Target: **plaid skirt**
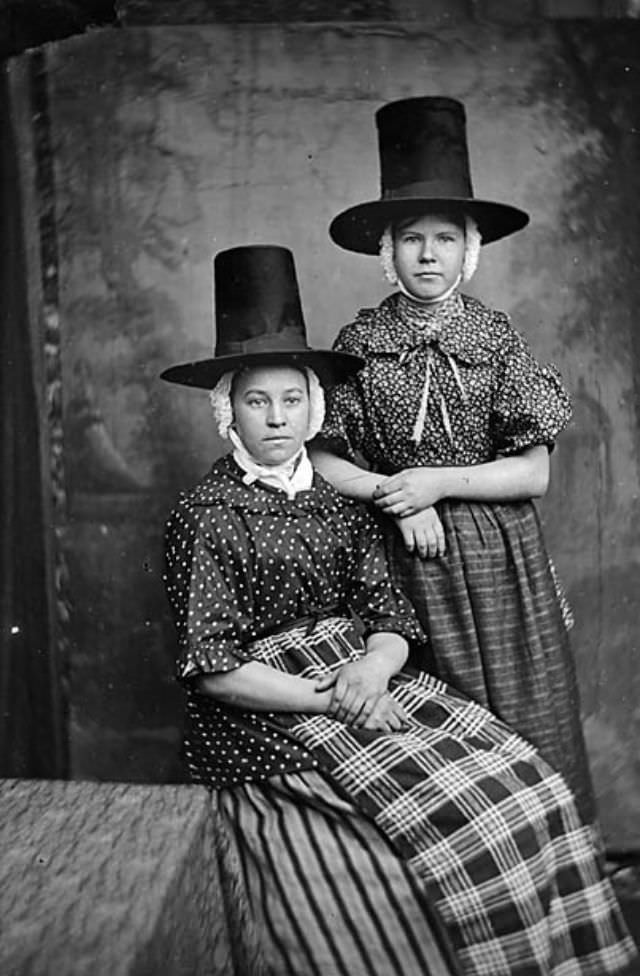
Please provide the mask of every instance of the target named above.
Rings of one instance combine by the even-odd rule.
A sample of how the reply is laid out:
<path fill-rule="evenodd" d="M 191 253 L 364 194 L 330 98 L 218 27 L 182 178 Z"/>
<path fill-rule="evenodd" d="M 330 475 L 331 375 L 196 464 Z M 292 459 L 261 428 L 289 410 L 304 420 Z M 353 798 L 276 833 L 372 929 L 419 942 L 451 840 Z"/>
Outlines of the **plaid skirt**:
<path fill-rule="evenodd" d="M 536 509 L 530 501 L 505 505 L 445 501 L 437 506 L 445 532 L 447 550 L 444 556 L 425 560 L 407 553 L 395 525 L 386 520 L 385 533 L 389 560 L 395 580 L 412 602 L 430 642 L 417 666 L 430 672 L 490 710 L 532 744 L 553 768 L 562 773 L 575 797 L 582 817 L 591 823 L 595 818 L 595 805 L 580 716 L 579 693 L 566 620 L 567 615 L 545 546 Z"/>
<path fill-rule="evenodd" d="M 592 827 L 581 822 L 572 796 L 561 776 L 540 759 L 533 747 L 480 706 L 463 698 L 429 675 L 401 672 L 391 680 L 390 691 L 412 717 L 405 732 L 383 733 L 350 727 L 325 715 L 279 714 L 272 715 L 317 758 L 321 770 L 378 829 L 424 885 L 424 892 L 444 924 L 465 976 L 579 976 L 621 973 L 636 954 L 610 885 L 603 875 L 595 853 Z M 282 671 L 312 678 L 336 669 L 365 653 L 350 621 L 332 618 L 319 622 L 310 635 L 303 626 L 256 641 L 250 646 L 253 658 Z"/>
<path fill-rule="evenodd" d="M 425 976 L 459 976 L 454 957 L 426 899 L 422 885 L 407 863 L 398 857 L 374 823 L 315 770 L 277 776 L 260 782 L 214 791 L 224 902 L 238 976 Z"/>

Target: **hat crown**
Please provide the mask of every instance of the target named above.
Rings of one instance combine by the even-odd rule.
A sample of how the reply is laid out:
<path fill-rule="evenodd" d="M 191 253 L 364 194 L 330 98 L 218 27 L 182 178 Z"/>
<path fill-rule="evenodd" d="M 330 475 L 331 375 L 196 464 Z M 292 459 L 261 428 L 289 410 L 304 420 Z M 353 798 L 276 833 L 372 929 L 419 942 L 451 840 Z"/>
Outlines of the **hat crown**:
<path fill-rule="evenodd" d="M 224 373 L 242 368 L 290 365 L 299 369 L 312 368 L 325 385 L 340 381 L 355 372 L 363 363 L 360 357 L 347 353 L 313 349 L 308 345 L 293 256 L 290 250 L 278 245 L 245 245 L 219 252 L 214 258 L 214 285 L 216 312 L 216 340 L 214 357 L 176 365 L 164 370 L 160 377 L 169 382 L 211 390 Z"/>
<path fill-rule="evenodd" d="M 414 219 L 427 212 L 453 213 L 471 217 L 478 227 L 483 244 L 513 233 L 526 225 L 529 218 L 525 212 L 509 204 L 475 198 L 473 193 L 466 134 L 466 118 L 464 106 L 458 100 L 442 96 L 420 96 L 395 101 L 383 105 L 376 113 L 380 167 L 381 197 L 377 200 L 369 201 L 347 208 L 333 219 L 329 228 L 332 239 L 340 246 L 359 253 L 374 254 L 379 252 L 381 237 L 386 227 L 400 220 Z"/>
<path fill-rule="evenodd" d="M 214 260 L 216 338 L 215 357 L 269 351 L 307 349 L 306 332 L 293 256 L 289 248 L 273 245 L 246 245 L 219 252 Z"/>
<path fill-rule="evenodd" d="M 378 134 L 382 199 L 395 199 L 405 197 L 432 196 L 469 198 L 473 195 L 466 135 L 466 119 L 464 107 L 459 101 L 450 98 L 425 96 L 405 99 L 386 104 L 375 113 Z"/>

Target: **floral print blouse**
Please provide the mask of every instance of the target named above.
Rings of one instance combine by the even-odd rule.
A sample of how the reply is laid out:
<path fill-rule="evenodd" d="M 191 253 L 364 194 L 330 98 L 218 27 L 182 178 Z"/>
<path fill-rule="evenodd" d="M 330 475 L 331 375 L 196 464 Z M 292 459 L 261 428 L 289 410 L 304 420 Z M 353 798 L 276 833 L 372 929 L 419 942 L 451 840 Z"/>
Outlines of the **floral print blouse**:
<path fill-rule="evenodd" d="M 437 311 L 396 293 L 384 300 L 378 308 L 360 310 L 355 321 L 341 329 L 333 349 L 362 356 L 367 362 L 357 375 L 329 392 L 327 415 L 318 442 L 352 461 L 358 451 L 374 469 L 387 474 L 412 466 L 476 464 L 494 459 L 498 454 L 511 455 L 533 445 L 551 445 L 571 418 L 571 401 L 554 366 L 538 364 L 523 337 L 512 328 L 506 314 L 489 309 L 476 299 L 456 293 L 439 305 Z M 416 424 L 422 409 L 423 423 Z"/>

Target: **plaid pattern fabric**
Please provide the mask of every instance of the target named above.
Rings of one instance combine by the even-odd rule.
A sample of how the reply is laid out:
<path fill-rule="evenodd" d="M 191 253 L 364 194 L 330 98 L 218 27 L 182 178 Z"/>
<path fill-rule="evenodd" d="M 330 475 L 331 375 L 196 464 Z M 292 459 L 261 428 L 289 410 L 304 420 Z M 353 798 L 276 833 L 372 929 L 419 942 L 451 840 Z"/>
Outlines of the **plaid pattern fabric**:
<path fill-rule="evenodd" d="M 352 728 L 325 716 L 280 715 L 280 722 L 317 758 L 321 769 L 376 823 L 402 858 L 416 871 L 445 924 L 464 973 L 473 976 L 503 976 L 545 974 L 556 976 L 596 976 L 622 972 L 635 953 L 611 888 L 596 860 L 592 827 L 582 824 L 566 782 L 539 757 L 534 748 L 476 703 L 467 700 L 430 675 L 401 673 L 391 680 L 390 690 L 412 717 L 408 730 L 398 733 L 382 733 Z M 253 657 L 281 670 L 311 678 L 340 667 L 346 659 L 364 653 L 348 620 L 321 621 L 311 635 L 300 628 L 253 643 Z"/>
<path fill-rule="evenodd" d="M 580 718 L 579 693 L 567 625 L 567 605 L 561 599 L 544 543 L 535 506 L 529 502 L 505 505 L 445 501 L 437 506 L 448 543 L 445 557 L 423 560 L 407 553 L 394 525 L 385 528 L 388 556 L 393 576 L 410 599 L 429 638 L 422 660 L 414 662 L 482 705 L 532 743 L 547 762 L 563 775 L 576 799 L 582 818 L 593 823 L 596 814 L 592 786 Z"/>

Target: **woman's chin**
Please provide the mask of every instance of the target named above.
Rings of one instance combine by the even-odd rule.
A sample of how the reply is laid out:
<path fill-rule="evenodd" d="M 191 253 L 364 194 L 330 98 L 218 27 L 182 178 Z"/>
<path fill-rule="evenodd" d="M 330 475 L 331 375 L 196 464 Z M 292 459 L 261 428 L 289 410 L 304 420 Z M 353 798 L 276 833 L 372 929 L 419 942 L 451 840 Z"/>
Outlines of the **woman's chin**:
<path fill-rule="evenodd" d="M 410 297 L 420 301 L 437 301 L 446 293 L 447 287 L 442 285 L 440 281 L 437 282 L 420 284 L 407 287 L 407 291 Z"/>
<path fill-rule="evenodd" d="M 290 442 L 279 444 L 263 445 L 258 460 L 260 464 L 270 467 L 285 464 L 291 460 L 298 452 L 300 448 L 296 443 Z"/>

